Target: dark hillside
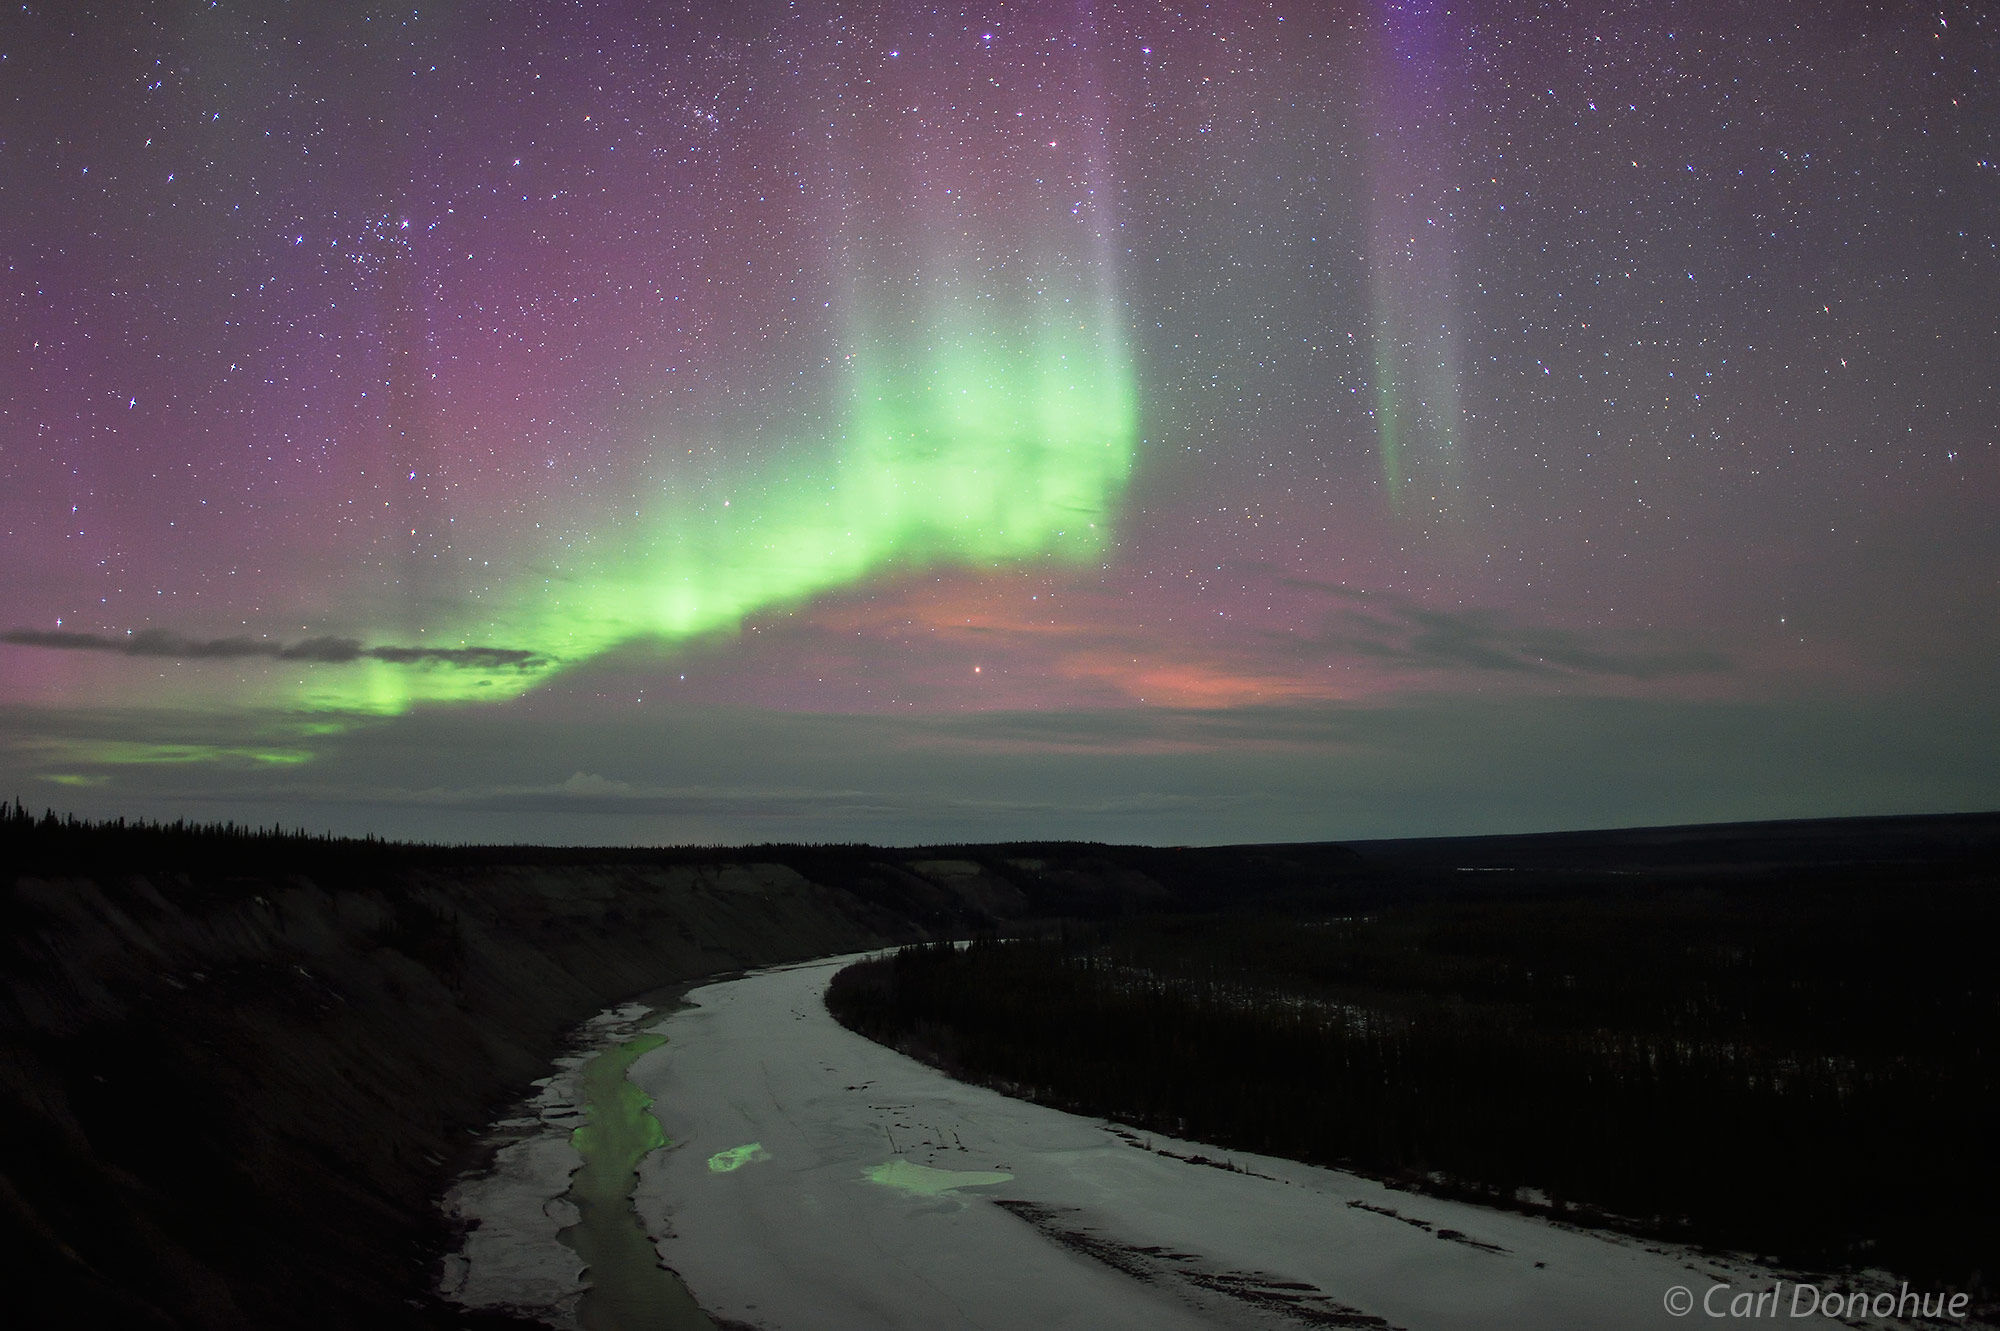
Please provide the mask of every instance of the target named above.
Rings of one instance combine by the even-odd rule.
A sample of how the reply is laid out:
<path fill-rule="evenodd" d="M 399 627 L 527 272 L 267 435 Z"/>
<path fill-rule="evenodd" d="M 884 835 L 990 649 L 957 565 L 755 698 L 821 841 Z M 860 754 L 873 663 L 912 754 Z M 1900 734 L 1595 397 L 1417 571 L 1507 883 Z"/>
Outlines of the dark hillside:
<path fill-rule="evenodd" d="M 1107 915 L 1173 901 L 1170 891 L 1103 847 L 955 848 L 892 852 L 863 847 L 636 850 L 411 847 L 232 829 L 95 827 L 17 813 L 0 825 L 0 863 L 7 865 L 0 999 L 0 1216 L 9 1251 L 26 1256 L 28 1324 L 151 1327 L 393 1327 L 471 1324 L 425 1297 L 440 1237 L 433 1200 L 466 1158 L 474 1133 L 546 1068 L 568 1028 L 608 1004 L 692 977 L 914 938 L 959 935 L 1033 915 Z"/>

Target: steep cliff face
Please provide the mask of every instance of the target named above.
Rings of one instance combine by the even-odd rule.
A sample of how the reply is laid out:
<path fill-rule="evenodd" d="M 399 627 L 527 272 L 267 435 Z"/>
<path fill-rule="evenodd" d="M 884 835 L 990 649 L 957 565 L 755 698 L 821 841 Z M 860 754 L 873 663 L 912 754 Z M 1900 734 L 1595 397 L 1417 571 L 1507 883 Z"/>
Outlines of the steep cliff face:
<path fill-rule="evenodd" d="M 1071 900 L 1093 910 L 1163 894 L 1139 874 L 1111 880 L 1074 868 L 1078 883 L 1046 884 L 1039 868 L 1008 873 L 962 861 L 896 861 L 879 851 L 718 852 L 714 862 L 648 863 L 619 855 L 571 865 L 544 851 L 512 864 L 488 851 L 471 857 L 373 855 L 295 869 L 140 871 L 100 864 L 72 874 L 39 862 L 9 882 L 0 1050 L 0 1220 L 34 1278 L 6 1300 L 31 1325 L 267 1328 L 486 1325 L 423 1298 L 439 1236 L 432 1202 L 494 1109 L 542 1073 L 568 1027 L 606 1004 L 683 979 L 929 935 L 959 933 Z"/>

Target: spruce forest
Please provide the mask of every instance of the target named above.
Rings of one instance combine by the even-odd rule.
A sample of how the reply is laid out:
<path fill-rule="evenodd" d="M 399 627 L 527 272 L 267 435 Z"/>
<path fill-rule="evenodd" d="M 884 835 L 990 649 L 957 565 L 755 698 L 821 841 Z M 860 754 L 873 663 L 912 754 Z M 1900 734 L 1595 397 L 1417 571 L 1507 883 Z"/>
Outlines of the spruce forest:
<path fill-rule="evenodd" d="M 1989 1123 L 2000 1080 L 2000 978 L 1989 962 L 1996 906 L 1987 882 L 1907 884 L 1875 876 L 1715 890 L 1686 886 L 1494 891 L 1337 913 L 1288 911 L 1143 917 L 1070 926 L 1043 936 L 915 946 L 842 972 L 828 993 L 829 1008 L 848 1027 L 972 1081 L 1137 1128 L 1367 1173 L 1396 1184 L 1653 1236 L 1735 1249 L 1815 1271 L 1879 1267 L 1914 1279 L 1976 1281 L 2000 1251 L 2000 1158 Z"/>

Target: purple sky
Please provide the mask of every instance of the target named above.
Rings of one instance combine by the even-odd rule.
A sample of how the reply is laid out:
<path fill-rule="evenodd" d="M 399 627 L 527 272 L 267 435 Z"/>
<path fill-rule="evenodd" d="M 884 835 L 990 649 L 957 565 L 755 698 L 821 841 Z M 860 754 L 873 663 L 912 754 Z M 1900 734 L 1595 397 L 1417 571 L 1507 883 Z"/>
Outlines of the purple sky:
<path fill-rule="evenodd" d="M 91 814 L 210 818 L 474 840 L 1314 839 L 2000 807 L 2000 23 L 1984 5 L 1528 4 L 899 5 L 34 3 L 0 16 L 0 795 Z"/>

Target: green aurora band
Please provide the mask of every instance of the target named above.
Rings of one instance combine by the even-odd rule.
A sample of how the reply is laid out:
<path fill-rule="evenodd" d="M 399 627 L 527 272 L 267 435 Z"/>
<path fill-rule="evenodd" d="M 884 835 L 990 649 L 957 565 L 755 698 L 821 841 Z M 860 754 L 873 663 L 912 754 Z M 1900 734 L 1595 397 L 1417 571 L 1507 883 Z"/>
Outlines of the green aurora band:
<path fill-rule="evenodd" d="M 927 149 L 886 165 L 857 152 L 831 149 L 830 168 L 841 178 L 826 221 L 830 352 L 790 387 L 794 425 L 724 425 L 690 451 L 702 415 L 674 414 L 643 428 L 633 471 L 596 499 L 543 496 L 576 507 L 494 557 L 491 588 L 456 602 L 423 571 L 398 581 L 405 602 L 313 630 L 403 648 L 405 655 L 286 660 L 179 661 L 180 715 L 211 731 L 224 722 L 241 740 L 134 748 L 84 734 L 64 744 L 51 769 L 82 782 L 96 769 L 178 760 L 252 768 L 311 760 L 324 738 L 423 706 L 505 701 L 628 644 L 666 648 L 738 631 L 747 616 L 801 605 L 818 595 L 936 568 L 987 569 L 1033 561 L 1085 566 L 1107 557 L 1140 439 L 1136 380 L 1119 285 L 1120 241 L 1109 207 L 1107 108 L 1084 59 L 1064 112 L 1076 147 L 1065 149 L 1085 201 L 1058 177 L 1039 134 L 995 143 L 968 157 L 958 126 L 938 126 Z M 756 459 L 691 484 L 686 456 Z M 452 655 L 497 644 L 514 662 Z M 857 126 L 858 109 L 845 105 L 831 120 Z M 969 102 L 965 124 L 985 123 Z"/>
<path fill-rule="evenodd" d="M 1076 565 L 1102 558 L 1110 543 L 1118 502 L 1134 463 L 1139 419 L 1130 356 L 1109 292 L 1085 288 L 1066 296 L 1044 294 L 1007 327 L 965 314 L 970 299 L 930 320 L 915 355 L 883 342 L 854 354 L 843 428 L 830 445 L 831 461 L 802 475 L 747 477 L 691 499 L 666 500 L 621 542 L 625 548 L 573 582 L 538 584 L 513 599 L 519 610 L 463 638 L 531 645 L 545 660 L 537 666 L 491 670 L 364 661 L 314 672 L 302 683 L 307 710 L 393 716 L 418 703 L 489 700 L 519 695 L 556 672 L 638 639 L 674 643 L 733 630 L 752 612 L 790 604 L 876 576 L 944 565 L 979 567 L 1044 557 Z"/>
<path fill-rule="evenodd" d="M 495 644 L 532 652 L 532 662 L 517 666 L 467 665 L 429 659 L 272 662 L 260 681 L 242 678 L 243 661 L 184 663 L 184 677 L 211 690 L 208 708 L 187 709 L 204 726 L 230 715 L 251 724 L 243 742 L 140 743 L 85 736 L 53 743 L 44 776 L 79 787 L 118 767 L 170 763 L 262 768 L 311 762 L 324 738 L 422 706 L 504 701 L 624 644 L 649 641 L 666 647 L 737 630 L 745 617 L 869 580 L 939 567 L 984 568 L 1041 559 L 1077 566 L 1105 558 L 1135 459 L 1139 422 L 1133 367 L 1112 281 L 1112 261 L 1100 253 L 1044 271 L 1033 295 L 1006 302 L 948 279 L 931 283 L 932 301 L 911 318 L 905 301 L 886 301 L 873 324 L 855 319 L 839 428 L 815 446 L 775 450 L 780 462 L 687 493 L 664 468 L 656 475 L 657 502 L 636 519 L 590 523 L 585 561 L 571 553 L 559 574 L 518 569 L 497 613 L 433 626 L 422 638 L 427 649 Z M 897 336 L 872 333 L 900 316 Z"/>

